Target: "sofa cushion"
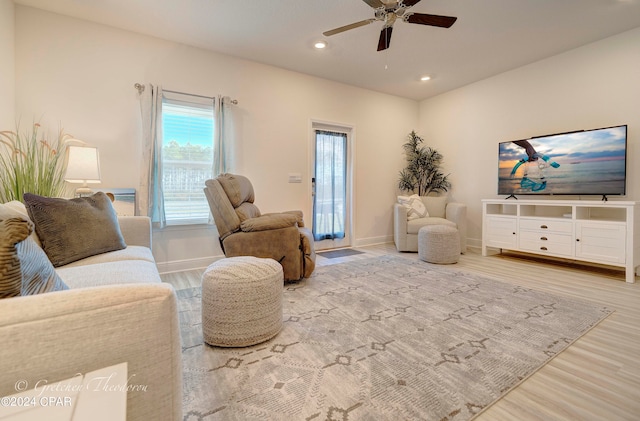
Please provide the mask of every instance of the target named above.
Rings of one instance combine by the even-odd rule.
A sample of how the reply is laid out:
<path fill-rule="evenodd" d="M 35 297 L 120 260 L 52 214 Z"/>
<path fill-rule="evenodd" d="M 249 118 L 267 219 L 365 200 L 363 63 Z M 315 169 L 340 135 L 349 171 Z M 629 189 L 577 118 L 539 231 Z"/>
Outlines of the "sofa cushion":
<path fill-rule="evenodd" d="M 0 221 L 0 298 L 4 298 L 22 295 L 30 295 L 53 291 L 63 290 L 68 288 L 56 273 L 54 269 L 43 250 L 30 237 L 33 230 L 33 223 L 22 218 L 9 218 Z"/>
<path fill-rule="evenodd" d="M 455 223 L 446 219 L 437 217 L 429 217 L 427 218 L 421 218 L 415 219 L 408 221 L 407 226 L 407 234 L 413 234 L 417 235 L 420 229 L 421 228 L 428 225 L 445 225 L 453 227 L 458 227 Z"/>
<path fill-rule="evenodd" d="M 428 212 L 429 216 L 444 218 L 446 217 L 446 207 L 448 199 L 449 199 L 447 195 L 442 196 L 426 196 L 422 198 Z"/>
<path fill-rule="evenodd" d="M 44 250 L 55 267 L 61 266 L 90 256 L 125 248 L 126 245 L 122 236 L 115 211 L 110 200 L 105 193 L 99 192 L 91 196 L 71 199 L 51 198 L 25 193 L 24 198 L 29 215 L 34 224 Z"/>
<path fill-rule="evenodd" d="M 155 263 L 154 258 L 150 249 L 143 246 L 132 246 L 128 245 L 125 249 L 104 253 L 88 257 L 60 267 L 61 268 L 92 265 L 95 264 L 110 262 L 120 262 L 124 264 L 131 260 L 140 260 Z"/>
<path fill-rule="evenodd" d="M 107 262 L 81 266 L 68 266 L 56 268 L 56 272 L 71 289 L 98 286 L 122 284 L 145 283 L 160 283 L 161 281 L 155 263 L 144 260 L 130 260 L 125 262 L 119 261 Z"/>
<path fill-rule="evenodd" d="M 429 216 L 427 209 L 421 198 L 416 194 L 409 196 L 398 196 L 398 202 L 407 209 L 407 220 L 411 220 L 419 218 L 424 218 Z"/>

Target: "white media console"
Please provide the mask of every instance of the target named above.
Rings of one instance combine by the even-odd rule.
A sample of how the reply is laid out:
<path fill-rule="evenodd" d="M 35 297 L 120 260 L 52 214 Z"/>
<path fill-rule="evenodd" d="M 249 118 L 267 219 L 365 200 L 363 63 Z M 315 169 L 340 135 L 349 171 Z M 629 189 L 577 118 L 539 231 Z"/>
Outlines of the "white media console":
<path fill-rule="evenodd" d="M 489 248 L 504 249 L 554 257 L 624 267 L 626 274 L 626 282 L 635 283 L 635 269 L 640 263 L 640 244 L 638 231 L 640 227 L 640 216 L 637 202 L 626 201 L 540 200 L 488 199 L 483 201 L 483 215 L 482 254 L 486 257 Z"/>

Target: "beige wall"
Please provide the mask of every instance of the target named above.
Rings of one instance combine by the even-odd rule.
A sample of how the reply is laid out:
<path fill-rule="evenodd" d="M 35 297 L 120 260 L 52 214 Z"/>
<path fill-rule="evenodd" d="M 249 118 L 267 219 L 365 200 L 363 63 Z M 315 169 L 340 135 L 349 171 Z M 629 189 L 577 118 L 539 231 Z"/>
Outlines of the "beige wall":
<path fill-rule="evenodd" d="M 104 187 L 138 187 L 140 148 L 140 113 L 134 83 L 157 83 L 167 89 L 212 96 L 222 93 L 238 100 L 239 136 L 236 171 L 245 174 L 253 181 L 257 196 L 256 203 L 264 212 L 302 208 L 310 224 L 310 126 L 313 119 L 355 126 L 355 244 L 365 244 L 392 240 L 392 204 L 395 199 L 397 174 L 402 165 L 401 145 L 405 136 L 418 125 L 418 102 L 386 95 L 162 40 L 22 6 L 16 6 L 16 113 L 26 119 L 42 116 L 43 123 L 56 127 L 60 123 L 75 136 L 100 147 Z M 162 269 L 177 269 L 190 266 L 200 266 L 221 253 L 215 232 L 210 230 L 172 228 L 155 234 L 154 253 Z M 303 184 L 287 183 L 289 173 L 302 173 Z"/>
<path fill-rule="evenodd" d="M 548 133 L 621 124 L 629 124 L 628 200 L 640 200 L 639 172 L 632 165 L 640 155 L 640 87 L 637 72 L 640 67 L 640 28 L 482 81 L 419 103 L 174 43 L 21 6 L 15 6 L 15 78 L 2 72 L 0 86 L 15 87 L 15 117 L 28 121 L 36 118 L 56 129 L 60 123 L 74 135 L 101 148 L 103 187 L 137 187 L 140 156 L 139 108 L 134 83 L 156 82 L 168 89 L 213 96 L 223 94 L 238 99 L 239 135 L 236 171 L 248 175 L 255 184 L 258 205 L 265 211 L 297 208 L 304 210 L 310 223 L 310 144 L 309 128 L 312 120 L 335 122 L 355 127 L 355 245 L 392 240 L 391 203 L 395 200 L 397 172 L 402 166 L 401 146 L 407 133 L 414 128 L 445 155 L 445 169 L 452 174 L 452 198 L 469 204 L 469 243 L 479 245 L 481 234 L 481 199 L 496 197 L 497 173 L 497 142 Z M 155 233 L 154 253 L 162 269 L 200 266 L 221 254 L 215 230 L 199 228 L 171 229 Z M 13 100 L 0 99 L 2 118 L 13 123 Z M 287 184 L 288 173 L 302 173 L 303 184 Z M 2 36 L 0 52 L 10 54 L 14 46 Z M 0 0 L 1 12 L 14 10 L 11 1 Z M 3 12 L 3 23 L 14 21 Z M 0 30 L 11 33 L 4 24 Z"/>
<path fill-rule="evenodd" d="M 633 30 L 458 89 L 420 103 L 420 131 L 428 142 L 445 155 L 447 171 L 451 172 L 454 197 L 469 205 L 469 236 L 472 245 L 481 245 L 481 198 L 497 198 L 497 142 L 519 139 L 545 134 L 628 124 L 627 200 L 640 200 L 640 170 L 637 164 L 640 160 L 640 28 Z M 598 200 L 601 198 L 590 196 L 581 198 Z"/>
<path fill-rule="evenodd" d="M 15 93 L 14 89 L 15 79 L 14 65 L 15 67 L 14 42 L 14 5 L 12 0 L 0 0 L 0 57 L 2 57 L 0 76 L 0 130 L 14 130 L 16 122 L 15 117 Z"/>

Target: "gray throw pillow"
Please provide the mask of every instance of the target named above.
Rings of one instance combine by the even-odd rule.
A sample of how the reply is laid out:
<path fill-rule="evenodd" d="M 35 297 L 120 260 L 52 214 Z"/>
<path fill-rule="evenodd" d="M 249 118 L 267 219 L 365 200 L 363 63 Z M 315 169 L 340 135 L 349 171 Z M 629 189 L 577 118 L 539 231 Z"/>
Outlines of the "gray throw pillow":
<path fill-rule="evenodd" d="M 22 295 L 30 295 L 53 291 L 69 289 L 57 274 L 43 250 L 29 237 L 33 229 L 33 224 L 21 218 L 11 218 L 0 221 L 0 298 L 5 298 Z"/>
<path fill-rule="evenodd" d="M 88 257 L 95 255 L 126 248 L 119 226 L 116 213 L 108 196 L 101 191 L 91 196 L 71 199 L 51 198 L 25 193 L 23 197 L 30 217 L 35 225 L 36 232 L 42 243 L 43 248 L 53 265 L 57 267 Z"/>

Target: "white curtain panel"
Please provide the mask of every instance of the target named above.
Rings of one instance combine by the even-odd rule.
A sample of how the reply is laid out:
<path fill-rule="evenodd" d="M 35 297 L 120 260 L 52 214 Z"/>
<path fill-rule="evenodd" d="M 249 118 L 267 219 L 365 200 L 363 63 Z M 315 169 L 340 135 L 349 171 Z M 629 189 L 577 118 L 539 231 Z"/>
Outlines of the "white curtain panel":
<path fill-rule="evenodd" d="M 235 128 L 236 122 L 234 108 L 230 98 L 226 97 L 218 96 L 218 105 L 216 109 L 214 147 L 214 161 L 213 172 L 214 176 L 224 173 L 235 171 L 235 162 L 234 158 L 236 149 Z"/>
<path fill-rule="evenodd" d="M 167 224 L 164 209 L 164 201 L 162 187 L 162 87 L 149 84 L 139 95 L 142 124 L 142 162 L 140 180 L 140 191 L 138 205 L 138 214 L 149 216 L 154 224 L 161 228 Z"/>
<path fill-rule="evenodd" d="M 340 239 L 345 237 L 346 201 L 346 158 L 347 134 L 317 130 L 315 148 L 315 174 L 314 215 L 312 232 L 316 241 L 331 239 Z"/>

